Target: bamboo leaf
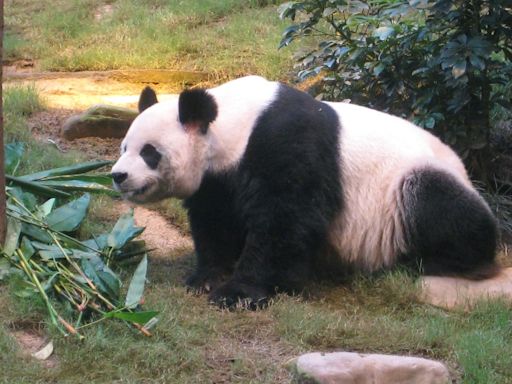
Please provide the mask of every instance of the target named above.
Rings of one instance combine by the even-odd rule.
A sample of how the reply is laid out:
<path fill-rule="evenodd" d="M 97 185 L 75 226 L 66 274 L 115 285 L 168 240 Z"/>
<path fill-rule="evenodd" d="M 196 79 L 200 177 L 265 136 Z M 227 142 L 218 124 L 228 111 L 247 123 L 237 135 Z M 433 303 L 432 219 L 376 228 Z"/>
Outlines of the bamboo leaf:
<path fill-rule="evenodd" d="M 119 249 L 123 247 L 126 243 L 138 235 L 143 232 L 144 228 L 140 227 L 135 227 L 134 225 L 133 210 L 129 210 L 131 211 L 121 216 L 115 225 L 108 237 L 108 246 L 114 249 Z"/>
<path fill-rule="evenodd" d="M 76 164 L 71 166 L 56 168 L 32 174 L 21 176 L 20 179 L 27 181 L 31 181 L 51 177 L 64 175 L 79 174 L 91 171 L 113 163 L 110 161 L 102 160 Z"/>
<path fill-rule="evenodd" d="M 14 295 L 21 298 L 26 298 L 34 296 L 38 291 L 35 288 L 34 284 L 33 284 L 25 279 L 13 279 L 12 283 L 13 291 Z M 27 277 L 24 272 L 23 277 Z"/>
<path fill-rule="evenodd" d="M 48 177 L 41 179 L 42 182 L 55 181 L 65 181 L 76 180 L 91 183 L 95 183 L 110 187 L 112 184 L 112 178 L 109 173 L 98 173 L 94 174 L 74 174 L 68 175 L 54 176 Z"/>
<path fill-rule="evenodd" d="M 53 188 L 59 190 L 70 191 L 81 191 L 93 193 L 105 193 L 114 196 L 119 195 L 119 193 L 111 188 L 99 183 L 80 180 L 73 180 L 63 180 L 62 181 L 56 180 L 42 180 L 38 182 L 42 185 Z"/>
<path fill-rule="evenodd" d="M 105 293 L 108 293 L 108 289 L 100 278 L 97 274 L 95 268 L 87 258 L 83 258 L 81 261 L 81 265 L 84 273 L 85 273 L 87 277 L 91 279 L 98 289 Z"/>
<path fill-rule="evenodd" d="M 132 322 L 143 325 L 156 316 L 160 312 L 152 311 L 130 312 L 118 312 L 112 311 L 114 312 L 109 312 L 105 314 L 105 317 L 110 318 L 117 318 L 123 320 Z"/>
<path fill-rule="evenodd" d="M 68 193 L 43 185 L 40 183 L 29 181 L 9 175 L 4 175 L 7 181 L 17 185 L 28 191 L 35 193 L 39 195 L 51 197 L 67 197 L 71 196 Z"/>
<path fill-rule="evenodd" d="M 23 222 L 21 232 L 31 238 L 44 243 L 48 243 L 52 242 L 52 238 L 51 237 L 46 231 L 35 225 L 26 223 L 24 223 Z"/>
<path fill-rule="evenodd" d="M 36 251 L 31 242 L 24 236 L 22 239 L 21 243 L 20 250 L 25 258 L 25 259 L 29 260 L 33 255 Z"/>
<path fill-rule="evenodd" d="M 54 207 L 56 201 L 55 198 L 52 198 L 48 200 L 43 204 L 41 205 L 39 210 L 42 214 L 44 216 L 48 216 L 51 212 Z"/>
<path fill-rule="evenodd" d="M 89 247 L 97 250 L 100 251 L 106 248 L 108 244 L 107 242 L 108 240 L 108 234 L 102 234 L 98 236 L 96 236 L 92 239 L 87 240 L 83 241 L 83 244 Z"/>
<path fill-rule="evenodd" d="M 47 292 L 53 287 L 53 283 L 54 281 L 60 273 L 61 272 L 54 272 L 45 282 L 41 282 L 44 290 Z"/>
<path fill-rule="evenodd" d="M 147 267 L 147 255 L 145 255 L 137 267 L 135 271 L 129 286 L 125 302 L 125 305 L 129 308 L 134 308 L 139 305 L 140 301 L 142 298 L 146 279 Z"/>
<path fill-rule="evenodd" d="M 50 227 L 51 228 L 56 231 L 68 232 L 76 230 L 84 219 L 85 218 L 90 201 L 90 194 L 85 194 L 79 198 L 57 208 L 47 216 L 47 222 Z"/>
<path fill-rule="evenodd" d="M 136 256 L 141 255 L 150 251 L 146 247 L 145 240 L 136 240 L 134 241 L 130 241 L 121 249 L 116 251 L 113 255 L 116 260 L 121 260 Z"/>
<path fill-rule="evenodd" d="M 41 258 L 45 260 L 63 259 L 67 257 L 74 259 L 86 259 L 92 262 L 100 257 L 95 253 L 90 252 L 86 252 L 76 249 L 63 248 L 66 254 L 65 256 L 62 251 L 58 246 L 52 245 L 47 245 L 49 246 L 39 248 L 38 252 Z"/>
<path fill-rule="evenodd" d="M 7 219 L 7 229 L 4 247 L 3 248 L 3 252 L 9 256 L 11 256 L 18 247 L 19 237 L 20 237 L 22 224 L 19 220 L 9 217 Z"/>
<path fill-rule="evenodd" d="M 11 274 L 11 263 L 5 258 L 0 258 L 0 281 L 5 277 Z"/>
<path fill-rule="evenodd" d="M 22 158 L 25 148 L 24 143 L 18 142 L 15 142 L 4 145 L 5 156 L 4 159 L 5 163 L 4 165 L 5 169 L 5 173 L 10 174 L 14 174 Z"/>
<path fill-rule="evenodd" d="M 102 270 L 97 271 L 98 276 L 103 282 L 109 291 L 109 293 L 112 297 L 117 299 L 119 296 L 120 288 L 121 284 L 118 278 L 111 269 L 106 266 L 103 266 Z"/>

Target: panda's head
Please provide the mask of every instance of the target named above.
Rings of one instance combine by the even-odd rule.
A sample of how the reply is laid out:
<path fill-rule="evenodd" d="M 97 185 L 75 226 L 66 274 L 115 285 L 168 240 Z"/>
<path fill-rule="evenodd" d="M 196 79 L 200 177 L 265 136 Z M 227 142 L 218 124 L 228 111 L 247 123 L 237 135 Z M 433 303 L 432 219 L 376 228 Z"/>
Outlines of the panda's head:
<path fill-rule="evenodd" d="M 112 175 L 114 187 L 121 192 L 124 198 L 137 203 L 153 202 L 168 197 L 188 198 L 198 189 L 204 174 L 208 167 L 208 126 L 217 117 L 217 106 L 214 99 L 207 91 L 200 89 L 186 90 L 178 98 L 158 103 L 155 92 L 147 86 L 142 92 L 139 101 L 139 114 L 130 127 L 121 145 L 121 156 L 112 168 Z"/>

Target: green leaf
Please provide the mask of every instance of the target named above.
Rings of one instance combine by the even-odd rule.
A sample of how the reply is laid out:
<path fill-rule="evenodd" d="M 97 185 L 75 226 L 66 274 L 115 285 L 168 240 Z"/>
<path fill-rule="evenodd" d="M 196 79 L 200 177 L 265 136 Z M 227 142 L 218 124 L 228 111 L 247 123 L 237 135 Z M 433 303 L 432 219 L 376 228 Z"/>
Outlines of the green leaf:
<path fill-rule="evenodd" d="M 14 187 L 9 189 L 9 195 L 16 199 L 20 203 L 27 209 L 32 212 L 36 210 L 39 204 L 35 196 L 31 193 L 24 191 L 18 187 Z M 23 210 L 20 211 L 25 214 L 27 213 Z M 16 205 L 18 203 L 13 203 Z"/>
<path fill-rule="evenodd" d="M 31 238 L 44 243 L 48 243 L 52 242 L 52 238 L 51 237 L 46 231 L 35 225 L 24 223 L 23 222 L 21 232 Z"/>
<path fill-rule="evenodd" d="M 76 174 L 79 174 L 91 171 L 102 167 L 107 165 L 112 164 L 112 161 L 103 161 L 96 161 L 76 164 L 71 166 L 56 168 L 32 174 L 21 176 L 20 179 L 27 181 L 31 181 L 56 176 Z"/>
<path fill-rule="evenodd" d="M 112 311 L 114 312 L 107 312 L 104 316 L 108 318 L 115 318 L 123 320 L 132 322 L 143 325 L 156 316 L 160 312 L 152 311 L 130 312 L 118 312 Z"/>
<path fill-rule="evenodd" d="M 22 288 L 15 291 L 14 290 L 14 295 L 21 298 L 27 298 L 35 296 L 38 292 L 36 289 L 30 286 L 26 286 Z"/>
<path fill-rule="evenodd" d="M 81 265 L 84 273 L 85 273 L 87 277 L 91 279 L 98 289 L 104 293 L 108 293 L 108 289 L 101 278 L 98 275 L 94 266 L 87 258 L 83 258 L 81 261 Z"/>
<path fill-rule="evenodd" d="M 21 243 L 20 250 L 23 254 L 24 258 L 28 260 L 33 256 L 36 251 L 31 242 L 24 236 L 22 239 Z"/>
<path fill-rule="evenodd" d="M 25 190 L 32 192 L 38 195 L 46 196 L 51 197 L 67 197 L 71 196 L 68 193 L 61 191 L 55 189 L 41 184 L 41 183 L 29 181 L 9 175 L 5 175 L 6 180 L 11 183 L 12 183 L 21 187 Z"/>
<path fill-rule="evenodd" d="M 0 281 L 4 279 L 5 277 L 10 275 L 12 272 L 13 268 L 11 267 L 11 263 L 5 258 L 0 258 Z"/>
<path fill-rule="evenodd" d="M 40 243 L 35 241 L 31 243 L 37 249 L 39 254 L 42 259 L 46 260 L 61 259 L 67 257 L 75 259 L 86 259 L 93 263 L 93 264 L 97 262 L 97 260 L 101 260 L 97 254 L 92 252 L 87 252 L 77 249 L 69 248 L 65 248 L 61 249 L 56 245 L 52 244 L 48 244 Z M 62 250 L 66 253 L 65 256 Z"/>
<path fill-rule="evenodd" d="M 97 272 L 98 277 L 101 279 L 109 291 L 112 298 L 118 298 L 121 284 L 119 279 L 114 273 L 111 269 L 104 265 L 102 269 Z"/>
<path fill-rule="evenodd" d="M 55 198 L 48 199 L 45 203 L 40 206 L 40 210 L 43 215 L 44 216 L 48 216 L 52 210 L 54 206 L 56 201 Z"/>
<path fill-rule="evenodd" d="M 136 256 L 141 255 L 148 252 L 146 245 L 144 240 L 137 240 L 135 241 L 131 241 L 126 244 L 121 250 L 117 250 L 114 254 L 115 260 L 121 260 Z"/>
<path fill-rule="evenodd" d="M 135 227 L 134 225 L 133 210 L 131 210 L 127 213 L 122 215 L 116 223 L 113 229 L 108 237 L 108 246 L 114 249 L 119 249 L 123 247 L 126 243 L 143 232 L 144 228 L 140 227 Z"/>
<path fill-rule="evenodd" d="M 87 240 L 82 242 L 84 244 L 89 247 L 97 250 L 100 251 L 106 248 L 108 245 L 107 240 L 108 242 L 108 234 L 102 234 L 98 236 L 96 236 L 92 239 Z"/>
<path fill-rule="evenodd" d="M 109 173 L 100 173 L 98 174 L 76 174 L 57 176 L 46 177 L 40 180 L 45 182 L 50 181 L 66 181 L 75 180 L 87 182 L 100 184 L 106 186 L 112 186 L 112 179 Z"/>
<path fill-rule="evenodd" d="M 471 65 L 480 70 L 484 70 L 485 68 L 485 62 L 479 57 L 475 55 L 470 55 L 469 58 Z"/>
<path fill-rule="evenodd" d="M 43 289 L 47 292 L 53 287 L 53 283 L 56 278 L 60 275 L 60 272 L 56 272 L 52 274 L 46 281 L 42 282 L 41 283 L 43 287 Z"/>
<path fill-rule="evenodd" d="M 432 129 L 434 128 L 436 120 L 432 117 L 428 117 L 425 121 L 425 128 Z"/>
<path fill-rule="evenodd" d="M 119 195 L 119 193 L 111 188 L 99 183 L 83 181 L 84 180 L 61 180 L 63 181 L 55 180 L 47 180 L 46 179 L 39 181 L 40 184 L 49 187 L 60 190 L 69 191 L 81 191 L 93 193 L 103 193 L 115 196 Z"/>
<path fill-rule="evenodd" d="M 7 229 L 4 247 L 3 248 L 3 252 L 9 256 L 11 256 L 18 247 L 19 237 L 20 237 L 22 224 L 19 220 L 7 216 Z"/>
<path fill-rule="evenodd" d="M 129 308 L 134 308 L 138 306 L 143 295 L 144 287 L 146 279 L 147 267 L 147 255 L 145 255 L 137 267 L 135 271 L 129 286 L 125 302 L 125 305 Z"/>
<path fill-rule="evenodd" d="M 389 26 L 384 26 L 377 28 L 374 32 L 374 36 L 378 37 L 381 41 L 383 41 L 387 40 L 390 36 L 394 34 L 395 31 L 393 27 Z"/>
<path fill-rule="evenodd" d="M 14 142 L 4 145 L 4 152 L 5 150 L 4 159 L 5 163 L 4 165 L 5 169 L 5 173 L 10 174 L 14 174 L 23 156 L 25 147 L 23 142 Z"/>
<path fill-rule="evenodd" d="M 452 68 L 452 74 L 454 77 L 456 79 L 460 77 L 465 74 L 466 70 L 466 60 L 464 59 L 465 60 L 460 60 L 457 62 L 455 64 Z"/>
<path fill-rule="evenodd" d="M 325 8 L 322 14 L 322 17 L 328 17 L 335 13 L 337 10 L 337 9 L 332 7 L 328 7 L 326 8 Z"/>
<path fill-rule="evenodd" d="M 378 65 L 374 67 L 373 71 L 375 76 L 379 76 L 381 72 L 385 69 L 385 65 L 381 63 L 378 64 Z"/>
<path fill-rule="evenodd" d="M 90 201 L 90 194 L 85 194 L 79 198 L 57 208 L 47 216 L 47 222 L 50 227 L 51 228 L 56 231 L 67 232 L 73 231 L 77 229 L 83 220 L 85 218 Z"/>

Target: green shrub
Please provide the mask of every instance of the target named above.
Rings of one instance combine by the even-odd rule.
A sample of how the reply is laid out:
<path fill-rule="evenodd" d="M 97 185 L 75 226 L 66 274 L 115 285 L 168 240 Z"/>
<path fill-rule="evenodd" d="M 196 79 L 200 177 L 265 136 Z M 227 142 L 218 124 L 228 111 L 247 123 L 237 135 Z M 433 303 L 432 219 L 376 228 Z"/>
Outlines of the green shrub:
<path fill-rule="evenodd" d="M 307 50 L 299 56 L 301 70 L 298 74 L 301 79 L 314 75 L 322 74 L 322 98 L 336 100 L 347 99 L 405 117 L 426 128 L 431 129 L 448 143 L 457 148 L 474 176 L 487 182 L 491 181 L 489 144 L 491 125 L 491 114 L 493 107 L 499 105 L 507 111 L 512 110 L 510 95 L 502 85 L 507 84 L 512 74 L 512 8 L 507 0 L 409 0 L 377 0 L 357 1 L 335 0 L 306 0 L 283 4 L 280 16 L 296 22 L 285 30 L 281 43 L 282 47 L 303 36 L 318 36 L 321 40 L 316 48 Z"/>

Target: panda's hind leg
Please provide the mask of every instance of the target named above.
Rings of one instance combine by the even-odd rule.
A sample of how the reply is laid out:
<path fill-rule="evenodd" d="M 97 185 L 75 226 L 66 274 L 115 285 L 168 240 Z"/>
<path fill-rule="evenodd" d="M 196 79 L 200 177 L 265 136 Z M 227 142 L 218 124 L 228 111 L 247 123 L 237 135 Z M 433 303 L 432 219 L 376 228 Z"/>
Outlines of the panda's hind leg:
<path fill-rule="evenodd" d="M 405 231 L 405 235 L 409 251 L 405 258 L 407 264 L 413 263 L 420 267 L 421 273 L 429 275 L 456 275 L 476 279 L 490 277 L 498 271 L 495 261 L 497 231 L 496 222 L 488 206 L 479 195 L 447 171 L 430 166 L 413 169 L 404 179 L 401 192 Z"/>

